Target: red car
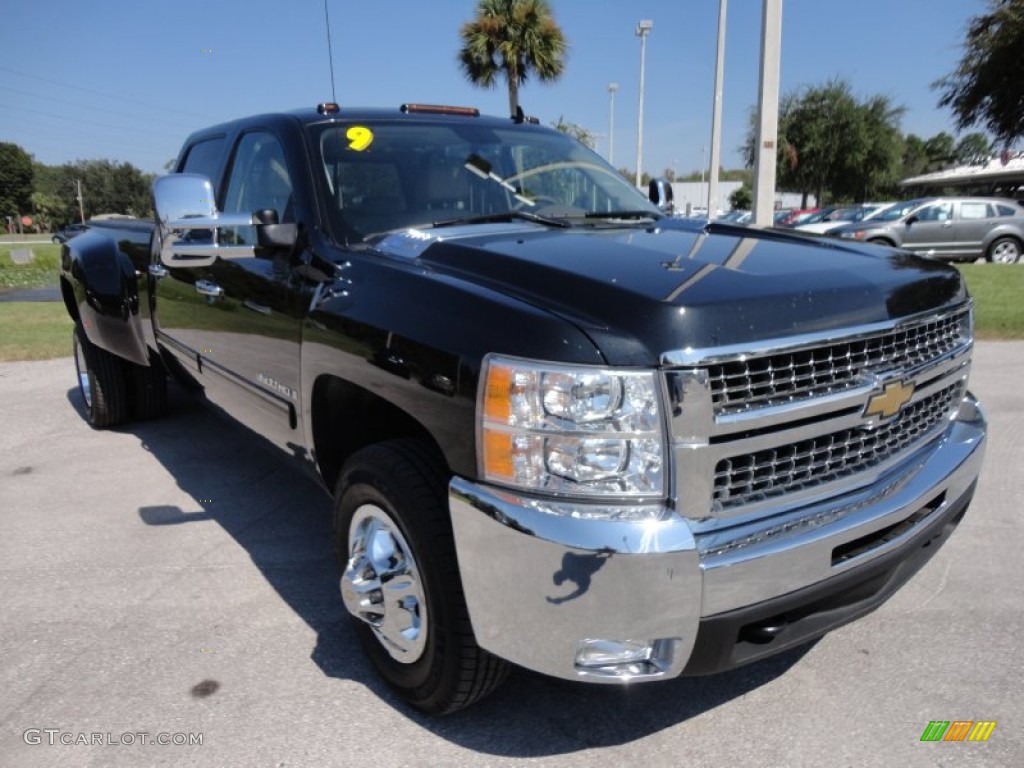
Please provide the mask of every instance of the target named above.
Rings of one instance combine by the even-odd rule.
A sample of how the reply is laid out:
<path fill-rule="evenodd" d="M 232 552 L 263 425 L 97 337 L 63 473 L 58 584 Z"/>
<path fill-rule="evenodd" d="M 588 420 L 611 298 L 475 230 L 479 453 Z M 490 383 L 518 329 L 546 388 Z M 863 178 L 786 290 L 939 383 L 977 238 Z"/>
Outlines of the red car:
<path fill-rule="evenodd" d="M 819 208 L 813 208 L 811 209 L 796 209 L 789 211 L 787 216 L 775 220 L 774 225 L 781 227 L 794 227 L 802 223 L 820 210 Z"/>

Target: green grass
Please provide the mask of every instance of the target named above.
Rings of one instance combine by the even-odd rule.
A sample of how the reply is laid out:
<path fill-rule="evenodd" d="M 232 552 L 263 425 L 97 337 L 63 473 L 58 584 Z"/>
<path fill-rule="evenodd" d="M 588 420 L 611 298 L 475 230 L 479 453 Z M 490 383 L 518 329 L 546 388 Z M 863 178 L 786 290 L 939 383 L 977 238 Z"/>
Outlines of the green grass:
<path fill-rule="evenodd" d="M 58 284 L 60 258 L 60 245 L 51 243 L 39 244 L 0 243 L 0 289 L 34 288 L 54 286 Z M 11 249 L 30 249 L 35 256 L 29 264 L 15 264 L 10 257 Z"/>
<path fill-rule="evenodd" d="M 977 338 L 992 340 L 1024 339 L 1024 265 L 976 264 L 958 265 L 975 303 L 975 332 Z"/>
<path fill-rule="evenodd" d="M 0 361 L 41 360 L 72 355 L 71 337 L 73 325 L 62 302 L 0 302 Z"/>

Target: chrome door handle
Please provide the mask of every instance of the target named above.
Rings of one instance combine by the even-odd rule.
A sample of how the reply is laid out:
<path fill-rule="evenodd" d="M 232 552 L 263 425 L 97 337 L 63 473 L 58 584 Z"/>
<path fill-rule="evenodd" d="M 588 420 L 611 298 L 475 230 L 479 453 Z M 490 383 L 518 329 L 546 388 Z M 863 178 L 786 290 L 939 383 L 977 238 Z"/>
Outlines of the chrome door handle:
<path fill-rule="evenodd" d="M 217 298 L 221 297 L 225 294 L 223 288 L 207 280 L 196 280 L 195 287 L 196 292 L 202 295 Z"/>
<path fill-rule="evenodd" d="M 150 264 L 148 267 L 148 273 L 153 277 L 157 279 L 163 278 L 169 276 L 169 271 L 162 264 Z"/>

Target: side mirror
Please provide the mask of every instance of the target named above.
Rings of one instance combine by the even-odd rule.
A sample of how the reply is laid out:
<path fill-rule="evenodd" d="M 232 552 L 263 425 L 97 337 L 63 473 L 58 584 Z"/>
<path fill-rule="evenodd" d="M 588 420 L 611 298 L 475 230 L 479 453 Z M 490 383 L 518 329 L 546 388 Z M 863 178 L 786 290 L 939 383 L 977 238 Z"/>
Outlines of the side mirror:
<path fill-rule="evenodd" d="M 253 216 L 256 225 L 257 245 L 262 248 L 289 249 L 293 247 L 297 241 L 298 233 L 298 227 L 296 223 L 279 224 L 277 211 L 273 209 L 266 209 L 255 212 Z"/>
<path fill-rule="evenodd" d="M 202 267 L 211 265 L 219 258 L 231 259 L 255 256 L 253 246 L 222 245 L 219 241 L 219 228 L 249 226 L 258 223 L 251 214 L 224 214 L 217 211 L 212 183 L 204 176 L 193 174 L 170 174 L 156 179 L 152 186 L 158 228 L 161 236 L 161 261 L 168 267 Z"/>
<path fill-rule="evenodd" d="M 657 178 L 650 181 L 648 193 L 649 200 L 657 206 L 663 213 L 670 214 L 674 211 L 673 192 L 671 184 L 666 178 Z"/>
<path fill-rule="evenodd" d="M 919 217 L 915 214 L 910 216 L 905 220 L 905 224 L 909 226 L 910 225 L 919 221 L 920 221 Z"/>

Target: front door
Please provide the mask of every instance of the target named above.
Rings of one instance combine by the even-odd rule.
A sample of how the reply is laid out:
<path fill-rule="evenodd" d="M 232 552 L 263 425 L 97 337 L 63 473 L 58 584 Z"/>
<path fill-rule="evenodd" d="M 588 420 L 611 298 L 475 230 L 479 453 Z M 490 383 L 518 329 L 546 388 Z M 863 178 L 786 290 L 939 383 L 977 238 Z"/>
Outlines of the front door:
<path fill-rule="evenodd" d="M 289 265 L 289 252 L 258 248 L 259 257 L 219 259 L 210 266 L 196 270 L 195 293 L 202 298 L 195 308 L 196 325 L 203 336 L 197 350 L 207 397 L 240 421 L 285 449 L 303 444 L 297 411 L 300 388 L 300 329 L 312 292 Z M 235 149 L 219 209 L 227 214 L 274 210 L 282 224 L 292 221 L 292 178 L 278 139 L 269 131 L 255 130 L 242 135 Z M 256 246 L 255 226 L 220 230 L 221 243 Z"/>
<path fill-rule="evenodd" d="M 938 258 L 948 257 L 955 249 L 956 242 L 953 224 L 953 203 L 949 201 L 933 203 L 918 210 L 912 223 L 905 223 L 902 247 L 920 254 L 934 256 Z"/>

